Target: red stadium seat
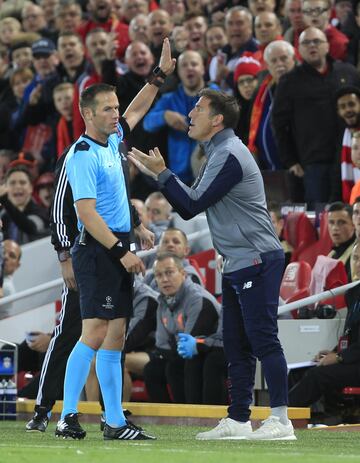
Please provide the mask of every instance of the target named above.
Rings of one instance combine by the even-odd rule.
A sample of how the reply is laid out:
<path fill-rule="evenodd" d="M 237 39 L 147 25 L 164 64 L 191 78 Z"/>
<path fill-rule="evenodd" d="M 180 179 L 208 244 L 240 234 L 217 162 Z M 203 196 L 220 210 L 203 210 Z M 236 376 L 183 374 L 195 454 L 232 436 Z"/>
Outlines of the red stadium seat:
<path fill-rule="evenodd" d="M 301 252 L 310 245 L 316 242 L 317 238 L 317 234 L 314 227 L 308 218 L 305 213 L 291 212 L 287 216 L 285 221 L 284 232 L 284 238 L 293 248 L 291 260 L 293 262 L 300 260 L 298 257 Z"/>
<path fill-rule="evenodd" d="M 360 387 L 345 387 L 344 389 L 343 387 L 342 393 L 346 395 L 360 395 Z"/>
<path fill-rule="evenodd" d="M 215 295 L 215 283 L 216 265 L 215 258 L 216 258 L 214 249 L 209 249 L 192 255 L 188 258 L 191 265 L 200 270 L 200 275 L 204 282 L 205 287 L 211 294 Z"/>
<path fill-rule="evenodd" d="M 319 255 L 328 255 L 331 250 L 332 246 L 332 242 L 330 236 L 328 232 L 328 221 L 327 212 L 323 212 L 320 216 L 320 225 L 319 240 L 309 246 L 298 253 L 297 260 L 308 262 L 312 268 L 314 267 L 316 260 Z"/>
<path fill-rule="evenodd" d="M 289 303 L 309 296 L 310 294 L 311 268 L 309 264 L 305 262 L 292 262 L 286 268 L 282 280 L 280 288 L 280 297 L 287 303 Z M 293 318 L 297 318 L 297 311 L 293 309 L 292 314 Z"/>
<path fill-rule="evenodd" d="M 150 400 L 149 399 L 144 381 L 140 379 L 136 379 L 132 381 L 131 397 L 131 401 L 136 402 L 147 402 Z"/>
<path fill-rule="evenodd" d="M 317 292 L 316 293 L 338 287 L 348 283 L 348 279 L 345 267 L 342 261 L 337 261 L 334 267 L 334 259 L 319 255 L 312 271 L 311 293 Z M 346 307 L 346 303 L 343 295 L 340 295 L 321 301 L 321 305 L 332 304 L 336 309 L 340 309 Z M 315 292 L 314 287 L 313 279 L 318 278 L 323 282 L 320 288 L 319 286 Z M 332 267 L 327 271 L 325 262 L 327 261 L 332 262 Z M 318 271 L 320 275 L 316 275 Z M 325 274 L 320 274 L 325 272 Z"/>

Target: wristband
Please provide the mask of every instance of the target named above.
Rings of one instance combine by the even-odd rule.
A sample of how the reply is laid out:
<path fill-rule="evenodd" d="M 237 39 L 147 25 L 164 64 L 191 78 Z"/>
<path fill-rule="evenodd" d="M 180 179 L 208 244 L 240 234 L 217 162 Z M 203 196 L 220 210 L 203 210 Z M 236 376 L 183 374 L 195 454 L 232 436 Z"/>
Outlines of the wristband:
<path fill-rule="evenodd" d="M 147 82 L 148 82 L 148 84 L 156 86 L 158 88 L 159 88 L 163 85 L 164 81 L 162 78 L 153 76 L 150 76 Z"/>
<path fill-rule="evenodd" d="M 152 75 L 155 77 L 159 77 L 165 80 L 167 76 L 162 70 L 159 66 L 156 66 L 152 72 Z"/>
<path fill-rule="evenodd" d="M 128 251 L 123 246 L 123 242 L 122 244 L 121 240 L 118 240 L 109 250 L 112 257 L 113 257 L 116 259 L 121 259 Z"/>
<path fill-rule="evenodd" d="M 158 65 L 152 72 L 152 73 L 148 79 L 148 83 L 157 87 L 160 88 L 164 82 L 167 76 L 166 75 L 161 69 Z"/>

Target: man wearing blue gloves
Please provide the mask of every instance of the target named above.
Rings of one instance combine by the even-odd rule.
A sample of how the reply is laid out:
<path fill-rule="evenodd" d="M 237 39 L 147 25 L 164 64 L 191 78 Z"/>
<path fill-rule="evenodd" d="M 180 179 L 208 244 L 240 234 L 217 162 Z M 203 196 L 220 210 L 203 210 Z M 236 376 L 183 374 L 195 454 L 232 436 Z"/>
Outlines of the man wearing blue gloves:
<path fill-rule="evenodd" d="M 155 352 L 150 355 L 150 362 L 144 367 L 144 377 L 150 400 L 156 402 L 171 402 L 167 385 L 169 385 L 173 401 L 179 403 L 214 404 L 226 403 L 226 390 L 225 385 L 226 369 L 221 336 L 220 307 L 216 299 L 201 286 L 186 278 L 182 260 L 172 253 L 165 253 L 157 256 L 154 266 L 155 277 L 160 293 L 157 315 L 156 344 Z"/>

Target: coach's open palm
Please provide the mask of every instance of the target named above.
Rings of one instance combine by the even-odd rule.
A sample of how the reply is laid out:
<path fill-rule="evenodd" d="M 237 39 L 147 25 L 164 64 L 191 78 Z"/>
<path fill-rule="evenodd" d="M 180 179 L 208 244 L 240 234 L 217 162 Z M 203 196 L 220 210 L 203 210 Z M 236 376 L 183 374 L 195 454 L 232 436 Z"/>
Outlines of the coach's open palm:
<path fill-rule="evenodd" d="M 141 172 L 152 177 L 156 179 L 160 173 L 166 169 L 165 162 L 158 148 L 154 148 L 154 150 L 150 150 L 148 155 L 137 149 L 133 147 L 131 151 L 128 154 L 128 159 L 130 159 Z"/>

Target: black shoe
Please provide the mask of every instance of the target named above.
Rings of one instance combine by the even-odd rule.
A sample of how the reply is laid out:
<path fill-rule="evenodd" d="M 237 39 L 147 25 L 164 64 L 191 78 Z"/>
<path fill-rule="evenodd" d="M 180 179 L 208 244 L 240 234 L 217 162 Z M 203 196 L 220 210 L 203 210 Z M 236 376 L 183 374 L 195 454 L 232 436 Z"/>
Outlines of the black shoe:
<path fill-rule="evenodd" d="M 103 431 L 104 431 L 104 428 L 106 423 L 105 416 L 104 412 L 101 413 L 100 422 L 100 430 Z"/>
<path fill-rule="evenodd" d="M 146 434 L 144 430 L 131 423 L 127 422 L 124 426 L 117 428 L 113 428 L 106 424 L 104 430 L 104 439 L 107 440 L 153 440 L 157 439 L 153 436 Z"/>
<path fill-rule="evenodd" d="M 102 412 L 100 418 L 100 430 L 103 431 L 104 431 L 105 423 L 106 423 L 105 416 L 105 412 Z M 128 423 L 132 425 L 133 423 L 129 420 L 127 418 L 132 415 L 131 411 L 124 409 L 123 411 L 124 415 L 127 420 Z M 138 430 L 139 428 L 142 432 L 144 430 L 139 426 L 138 425 Z"/>
<path fill-rule="evenodd" d="M 26 424 L 26 432 L 40 432 L 44 433 L 45 432 L 48 425 L 49 419 L 48 417 L 46 408 L 41 407 L 38 411 L 35 411 L 33 416 L 31 420 Z"/>
<path fill-rule="evenodd" d="M 66 415 L 63 420 L 59 420 L 55 432 L 55 437 L 62 437 L 65 439 L 69 437 L 75 439 L 84 439 L 86 435 L 86 431 L 82 429 L 78 421 L 79 413 L 72 413 Z"/>

